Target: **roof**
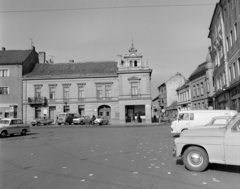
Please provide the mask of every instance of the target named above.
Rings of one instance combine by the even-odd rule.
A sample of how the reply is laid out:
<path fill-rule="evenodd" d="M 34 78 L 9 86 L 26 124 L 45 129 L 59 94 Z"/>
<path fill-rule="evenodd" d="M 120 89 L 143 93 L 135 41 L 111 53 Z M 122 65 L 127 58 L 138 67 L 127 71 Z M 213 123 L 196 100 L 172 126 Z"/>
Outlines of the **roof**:
<path fill-rule="evenodd" d="M 25 61 L 32 51 L 33 50 L 4 50 L 0 51 L 0 64 L 12 64 L 21 63 Z"/>
<path fill-rule="evenodd" d="M 25 75 L 24 78 L 54 78 L 73 77 L 79 77 L 98 76 L 102 76 L 113 75 L 117 76 L 117 72 L 118 68 L 117 66 L 117 62 L 111 61 L 103 61 L 101 62 L 94 62 L 74 63 L 64 63 L 44 64 L 36 64 L 35 68 L 34 69 L 31 73 Z"/>

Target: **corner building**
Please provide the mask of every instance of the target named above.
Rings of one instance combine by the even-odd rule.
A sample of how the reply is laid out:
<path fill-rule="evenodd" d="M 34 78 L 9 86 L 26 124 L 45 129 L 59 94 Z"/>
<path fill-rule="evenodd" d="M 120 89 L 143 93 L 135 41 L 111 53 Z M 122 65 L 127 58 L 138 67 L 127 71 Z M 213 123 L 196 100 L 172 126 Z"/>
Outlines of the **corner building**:
<path fill-rule="evenodd" d="M 29 122 L 36 117 L 47 116 L 55 120 L 58 114 L 65 112 L 76 113 L 82 115 L 87 115 L 106 116 L 112 124 L 130 122 L 134 121 L 137 115 L 140 114 L 143 122 L 151 123 L 151 93 L 150 84 L 152 71 L 147 64 L 142 61 L 142 55 L 137 53 L 137 51 L 132 44 L 128 54 L 124 56 L 119 55 L 117 61 L 92 62 L 76 63 L 72 61 L 70 63 L 46 64 L 47 63 L 37 64 L 32 72 L 24 76 L 23 81 L 23 117 L 24 121 Z"/>

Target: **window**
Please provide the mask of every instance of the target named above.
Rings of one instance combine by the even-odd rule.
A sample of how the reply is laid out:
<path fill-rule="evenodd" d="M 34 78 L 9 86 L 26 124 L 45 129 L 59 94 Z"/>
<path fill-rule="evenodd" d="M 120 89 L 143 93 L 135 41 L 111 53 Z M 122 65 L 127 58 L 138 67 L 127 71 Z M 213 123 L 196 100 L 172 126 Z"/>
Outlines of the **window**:
<path fill-rule="evenodd" d="M 227 36 L 226 41 L 226 49 L 228 52 L 229 48 L 229 38 Z"/>
<path fill-rule="evenodd" d="M 41 98 L 41 89 L 42 85 L 37 85 L 33 86 L 35 87 L 35 98 Z"/>
<path fill-rule="evenodd" d="M 105 88 L 105 96 L 107 97 L 111 97 L 111 86 L 110 85 L 106 85 Z"/>
<path fill-rule="evenodd" d="M 84 92 L 84 85 L 78 85 L 78 98 L 84 98 L 85 97 Z"/>
<path fill-rule="evenodd" d="M 231 29 L 230 34 L 230 48 L 233 44 L 233 33 Z"/>
<path fill-rule="evenodd" d="M 63 85 L 63 98 L 65 99 L 69 99 L 70 89 L 70 85 Z"/>
<path fill-rule="evenodd" d="M 232 131 L 236 131 L 240 132 L 240 121 L 239 121 L 232 127 Z"/>
<path fill-rule="evenodd" d="M 55 86 L 50 86 L 49 90 L 50 92 L 50 94 L 49 97 L 50 95 L 49 99 L 55 99 L 55 97 L 56 91 Z"/>
<path fill-rule="evenodd" d="M 195 87 L 196 86 L 193 86 L 193 96 L 194 98 L 196 94 Z"/>
<path fill-rule="evenodd" d="M 131 91 L 132 95 L 138 95 L 138 83 L 136 82 L 132 82 L 131 85 Z"/>
<path fill-rule="evenodd" d="M 199 87 L 199 84 L 197 84 L 197 88 L 196 91 L 197 89 L 196 94 L 198 97 L 200 93 Z"/>
<path fill-rule="evenodd" d="M 201 95 L 205 94 L 204 93 L 204 90 L 203 83 L 201 83 Z"/>
<path fill-rule="evenodd" d="M 238 76 L 240 76 L 240 58 L 238 58 Z"/>
<path fill-rule="evenodd" d="M 233 78 L 234 80 L 236 77 L 236 71 L 235 64 L 234 62 L 232 68 L 233 74 L 232 72 Z"/>
<path fill-rule="evenodd" d="M 189 120 L 189 114 L 187 113 L 180 113 L 179 115 L 179 119 L 178 117 L 179 121 L 182 120 Z"/>
<path fill-rule="evenodd" d="M 232 71 L 230 66 L 229 68 L 229 80 L 231 83 L 232 79 Z"/>
<path fill-rule="evenodd" d="M 210 89 L 209 78 L 207 78 L 207 92 L 210 92 Z"/>
<path fill-rule="evenodd" d="M 9 87 L 0 87 L 0 95 L 8 95 L 9 93 Z"/>
<path fill-rule="evenodd" d="M 102 98 L 103 96 L 102 85 L 97 85 L 97 98 Z"/>
<path fill-rule="evenodd" d="M 230 13 L 230 0 L 228 0 L 227 5 L 227 17 L 229 17 Z"/>
<path fill-rule="evenodd" d="M 234 39 L 236 42 L 237 38 L 237 21 L 234 25 Z"/>
<path fill-rule="evenodd" d="M 9 69 L 0 69 L 0 77 L 9 77 Z"/>

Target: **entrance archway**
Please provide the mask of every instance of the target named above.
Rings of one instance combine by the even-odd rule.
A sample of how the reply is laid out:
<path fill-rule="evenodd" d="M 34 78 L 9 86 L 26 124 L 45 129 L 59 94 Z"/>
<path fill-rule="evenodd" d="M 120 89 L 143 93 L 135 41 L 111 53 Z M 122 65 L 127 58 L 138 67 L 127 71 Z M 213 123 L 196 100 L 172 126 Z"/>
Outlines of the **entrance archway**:
<path fill-rule="evenodd" d="M 107 105 L 102 105 L 98 107 L 98 116 L 103 116 L 108 118 L 106 119 L 111 119 L 111 107 Z"/>

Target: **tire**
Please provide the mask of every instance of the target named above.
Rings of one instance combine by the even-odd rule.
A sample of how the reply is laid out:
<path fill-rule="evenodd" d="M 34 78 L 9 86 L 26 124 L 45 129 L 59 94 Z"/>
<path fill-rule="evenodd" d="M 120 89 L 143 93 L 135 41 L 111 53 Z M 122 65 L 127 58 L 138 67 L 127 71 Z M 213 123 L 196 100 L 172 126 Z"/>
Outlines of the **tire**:
<path fill-rule="evenodd" d="M 27 134 L 27 130 L 25 129 L 23 129 L 21 133 L 21 135 L 26 135 Z"/>
<path fill-rule="evenodd" d="M 61 123 L 58 123 L 58 125 L 61 125 Z"/>
<path fill-rule="evenodd" d="M 2 131 L 1 134 L 2 139 L 3 138 L 7 137 L 8 133 L 7 131 Z"/>
<path fill-rule="evenodd" d="M 205 150 L 201 148 L 196 146 L 194 146 L 187 148 L 184 152 L 183 156 L 183 160 L 184 164 L 188 170 L 198 172 L 204 171 L 207 167 L 209 163 L 209 160 L 208 155 Z"/>
<path fill-rule="evenodd" d="M 186 130 L 187 130 L 189 129 L 184 129 L 182 130 L 180 131 L 182 132 Z"/>
<path fill-rule="evenodd" d="M 81 120 L 80 125 L 83 125 L 83 122 Z"/>
<path fill-rule="evenodd" d="M 41 125 L 39 121 L 37 124 L 37 126 L 40 126 Z"/>

